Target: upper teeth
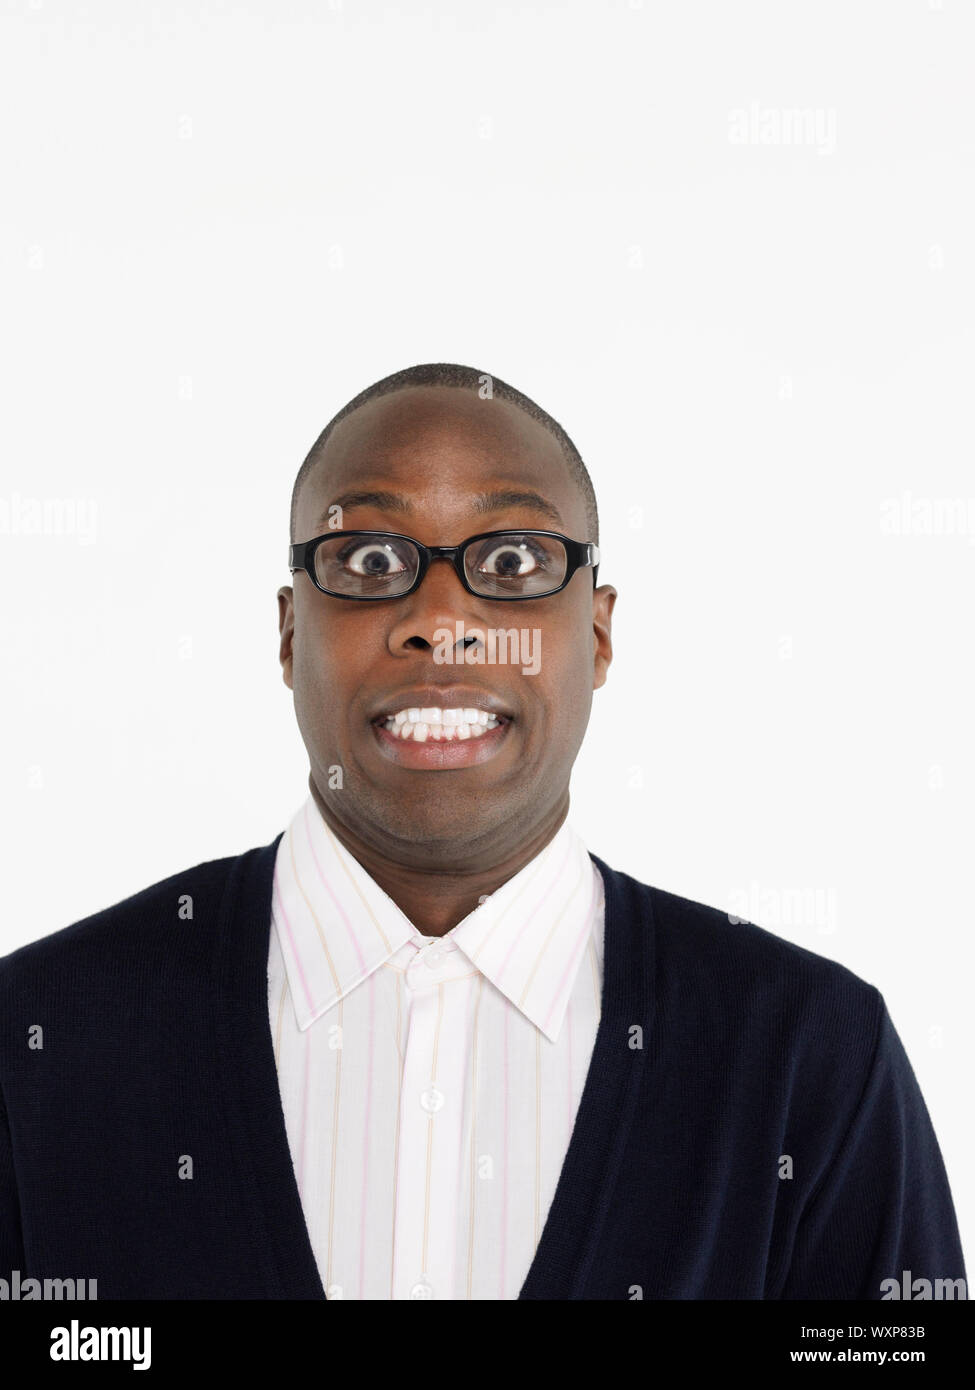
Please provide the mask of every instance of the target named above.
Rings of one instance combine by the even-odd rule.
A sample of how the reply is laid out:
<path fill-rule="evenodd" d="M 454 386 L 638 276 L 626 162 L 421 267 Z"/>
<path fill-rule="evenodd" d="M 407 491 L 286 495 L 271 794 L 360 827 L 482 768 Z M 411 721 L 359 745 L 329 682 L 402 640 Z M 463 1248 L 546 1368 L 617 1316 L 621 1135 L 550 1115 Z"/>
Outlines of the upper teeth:
<path fill-rule="evenodd" d="M 410 707 L 385 718 L 385 727 L 392 734 L 403 739 L 411 738 L 415 741 L 463 739 L 482 736 L 486 730 L 498 727 L 501 721 L 488 711 L 475 708 L 422 708 Z"/>

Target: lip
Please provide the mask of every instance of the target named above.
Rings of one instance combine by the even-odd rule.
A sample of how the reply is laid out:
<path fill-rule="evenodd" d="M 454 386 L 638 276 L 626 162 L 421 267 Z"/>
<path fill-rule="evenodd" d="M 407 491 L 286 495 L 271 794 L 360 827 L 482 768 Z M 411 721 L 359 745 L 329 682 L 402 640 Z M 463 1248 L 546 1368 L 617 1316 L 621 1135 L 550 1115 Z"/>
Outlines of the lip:
<path fill-rule="evenodd" d="M 374 721 L 371 726 L 381 752 L 391 761 L 403 767 L 418 770 L 456 770 L 485 763 L 495 757 L 501 750 L 510 734 L 513 721 L 506 719 L 495 728 L 488 730 L 480 737 L 463 740 L 415 742 L 411 739 L 402 739 L 388 732 L 383 723 Z"/>

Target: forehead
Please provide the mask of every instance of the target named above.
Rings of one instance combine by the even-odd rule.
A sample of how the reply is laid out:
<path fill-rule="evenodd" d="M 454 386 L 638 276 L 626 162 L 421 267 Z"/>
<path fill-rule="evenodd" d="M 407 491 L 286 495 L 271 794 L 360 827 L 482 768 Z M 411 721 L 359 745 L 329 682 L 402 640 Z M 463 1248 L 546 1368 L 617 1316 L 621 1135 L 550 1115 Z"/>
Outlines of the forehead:
<path fill-rule="evenodd" d="M 363 489 L 385 489 L 409 499 L 419 512 L 459 515 L 465 510 L 465 498 L 500 488 L 534 490 L 553 505 L 573 530 L 584 522 L 584 508 L 558 441 L 545 427 L 514 404 L 497 397 L 483 401 L 475 390 L 447 387 L 416 387 L 398 391 L 370 402 L 342 420 L 334 429 L 299 495 L 298 524 L 303 532 L 335 498 Z M 551 521 L 539 520 L 540 526 L 554 526 Z"/>

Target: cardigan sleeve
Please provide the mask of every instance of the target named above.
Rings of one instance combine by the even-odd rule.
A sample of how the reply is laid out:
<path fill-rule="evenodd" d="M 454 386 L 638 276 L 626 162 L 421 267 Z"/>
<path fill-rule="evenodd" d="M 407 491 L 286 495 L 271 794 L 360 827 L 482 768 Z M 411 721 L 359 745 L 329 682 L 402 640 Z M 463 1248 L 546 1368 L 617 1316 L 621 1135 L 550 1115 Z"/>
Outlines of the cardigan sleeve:
<path fill-rule="evenodd" d="M 857 1106 L 843 1139 L 799 1223 L 781 1298 L 873 1300 L 910 1297 L 966 1298 L 965 1272 L 956 1219 L 943 1159 L 920 1088 L 882 996 L 878 994 L 879 1022 L 873 1056 Z"/>
<path fill-rule="evenodd" d="M 12 1145 L 3 1094 L 0 1088 L 0 1279 L 10 1281 L 12 1270 L 25 1271 L 25 1263 L 18 1196 L 13 1161 Z"/>

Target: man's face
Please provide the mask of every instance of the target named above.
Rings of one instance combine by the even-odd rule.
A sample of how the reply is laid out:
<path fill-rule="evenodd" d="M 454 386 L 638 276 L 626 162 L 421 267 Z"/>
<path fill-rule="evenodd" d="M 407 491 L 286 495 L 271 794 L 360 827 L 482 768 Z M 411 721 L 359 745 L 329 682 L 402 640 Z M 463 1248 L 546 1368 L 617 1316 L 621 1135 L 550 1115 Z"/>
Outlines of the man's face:
<path fill-rule="evenodd" d="M 475 867 L 490 857 L 529 842 L 565 815 L 570 772 L 587 725 L 593 690 L 603 684 L 611 656 L 610 619 L 615 593 L 608 585 L 593 591 L 591 568 L 578 569 L 562 593 L 520 602 L 495 602 L 466 592 L 449 562 L 435 559 L 417 591 L 404 597 L 362 603 L 322 594 L 302 572 L 279 595 L 282 666 L 308 755 L 317 799 L 349 834 L 395 861 L 420 867 Z M 342 506 L 340 529 L 393 530 L 431 546 L 457 544 L 473 534 L 509 528 L 552 529 L 579 541 L 589 541 L 583 500 L 554 437 L 510 403 L 449 387 L 415 387 L 383 396 L 352 413 L 335 428 L 299 495 L 295 541 L 306 540 L 329 531 L 329 507 Z M 480 702 L 505 716 L 500 729 L 464 743 L 399 743 L 384 730 L 383 717 L 408 708 L 473 706 Z M 444 628 L 454 632 L 461 630 L 527 629 L 535 660 L 466 664 L 463 643 L 444 649 Z M 539 500 L 506 498 L 484 510 L 477 497 L 501 492 L 537 494 Z M 356 501 L 353 494 L 380 493 L 386 498 Z"/>

